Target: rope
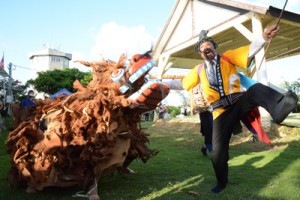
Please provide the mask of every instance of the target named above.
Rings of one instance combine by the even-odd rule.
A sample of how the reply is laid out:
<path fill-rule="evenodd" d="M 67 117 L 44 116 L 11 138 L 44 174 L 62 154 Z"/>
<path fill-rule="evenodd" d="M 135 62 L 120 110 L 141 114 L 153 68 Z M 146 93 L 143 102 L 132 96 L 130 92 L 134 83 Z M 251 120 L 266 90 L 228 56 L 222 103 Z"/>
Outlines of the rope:
<path fill-rule="evenodd" d="M 273 38 L 272 36 L 267 46 L 264 54 L 262 58 L 259 66 L 258 67 L 258 71 L 261 67 L 262 63 L 266 56 L 266 54 Z M 282 10 L 280 14 L 276 25 L 275 28 L 277 28 L 282 17 L 284 11 L 287 4 L 288 0 L 286 0 L 286 1 Z"/>
<path fill-rule="evenodd" d="M 283 53 L 277 55 L 273 57 L 269 58 L 269 60 L 271 60 L 278 57 L 283 56 L 287 54 L 292 53 L 295 51 L 299 50 L 300 48 L 300 47 L 296 47 L 296 48 L 290 50 Z"/>

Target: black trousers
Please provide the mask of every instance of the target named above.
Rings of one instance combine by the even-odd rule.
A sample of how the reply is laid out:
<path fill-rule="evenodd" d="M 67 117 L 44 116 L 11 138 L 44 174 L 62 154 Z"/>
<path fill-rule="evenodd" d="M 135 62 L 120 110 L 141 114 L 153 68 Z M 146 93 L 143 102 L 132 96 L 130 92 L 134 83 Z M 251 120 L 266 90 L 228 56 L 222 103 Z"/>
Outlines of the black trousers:
<path fill-rule="evenodd" d="M 212 161 L 214 169 L 218 184 L 224 185 L 225 186 L 228 182 L 228 171 L 229 149 L 229 144 L 230 140 L 234 127 L 239 120 L 249 113 L 254 107 L 259 106 L 263 107 L 269 112 L 271 116 L 275 114 L 278 103 L 284 96 L 284 95 L 271 88 L 261 84 L 257 83 L 248 89 L 248 91 L 240 97 L 238 101 L 213 121 L 213 137 L 212 142 L 213 146 L 212 157 Z"/>
<path fill-rule="evenodd" d="M 204 137 L 204 144 L 212 144 L 212 135 L 213 121 L 213 117 L 211 112 L 209 111 L 205 111 L 203 112 L 199 112 L 200 124 L 200 131 L 201 133 Z"/>

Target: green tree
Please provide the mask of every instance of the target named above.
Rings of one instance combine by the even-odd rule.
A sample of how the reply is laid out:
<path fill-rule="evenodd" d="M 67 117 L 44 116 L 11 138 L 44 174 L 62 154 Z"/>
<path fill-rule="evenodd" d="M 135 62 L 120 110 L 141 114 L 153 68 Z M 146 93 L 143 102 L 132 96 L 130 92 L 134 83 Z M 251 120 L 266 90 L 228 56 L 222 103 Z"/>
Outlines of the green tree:
<path fill-rule="evenodd" d="M 38 72 L 38 77 L 35 79 L 31 79 L 26 82 L 28 83 L 34 87 L 38 92 L 43 92 L 48 94 L 52 94 L 64 88 L 72 92 L 75 92 L 75 89 L 73 87 L 73 83 L 75 80 L 79 80 L 80 82 L 84 82 L 83 85 L 86 85 L 91 79 L 91 73 L 89 72 L 82 72 L 75 68 L 66 68 L 68 69 L 58 70 L 59 69 L 45 71 L 43 72 Z"/>
<path fill-rule="evenodd" d="M 80 80 L 81 83 L 85 86 L 89 85 L 88 84 L 92 79 L 92 72 L 86 72 L 85 77 L 84 75 L 83 79 Z"/>
<path fill-rule="evenodd" d="M 172 106 L 167 106 L 167 109 L 171 116 L 171 117 L 175 117 L 180 114 L 180 107 Z"/>
<path fill-rule="evenodd" d="M 293 91 L 297 94 L 299 94 L 300 92 L 300 79 L 299 77 L 296 81 L 290 82 L 284 81 L 284 84 L 283 82 L 282 87 L 288 90 L 292 90 Z"/>
<path fill-rule="evenodd" d="M 29 86 L 28 82 L 27 84 L 26 82 L 25 85 L 17 84 L 13 84 L 13 95 L 15 99 L 16 100 L 20 101 L 27 97 L 26 91 Z"/>
<path fill-rule="evenodd" d="M 15 101 L 16 100 L 21 100 L 24 95 L 26 96 L 25 92 L 26 90 L 29 86 L 27 83 L 24 85 L 22 85 L 17 79 L 16 81 L 12 80 L 12 93 Z M 9 89 L 8 80 L 2 79 L 0 82 L 0 96 L 2 100 L 2 101 L 6 100 L 7 96 L 9 93 Z"/>

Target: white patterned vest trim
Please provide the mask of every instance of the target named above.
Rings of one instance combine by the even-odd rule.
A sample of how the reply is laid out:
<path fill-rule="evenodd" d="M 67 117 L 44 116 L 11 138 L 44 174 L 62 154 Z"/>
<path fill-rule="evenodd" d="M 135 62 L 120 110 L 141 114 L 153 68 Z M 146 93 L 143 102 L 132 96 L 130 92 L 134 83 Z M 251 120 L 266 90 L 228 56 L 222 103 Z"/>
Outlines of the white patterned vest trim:
<path fill-rule="evenodd" d="M 205 97 L 205 96 L 202 89 L 200 85 L 198 85 L 192 89 L 192 93 L 195 107 L 194 105 L 194 107 L 196 111 L 203 112 L 208 111 L 212 112 L 212 108 Z"/>

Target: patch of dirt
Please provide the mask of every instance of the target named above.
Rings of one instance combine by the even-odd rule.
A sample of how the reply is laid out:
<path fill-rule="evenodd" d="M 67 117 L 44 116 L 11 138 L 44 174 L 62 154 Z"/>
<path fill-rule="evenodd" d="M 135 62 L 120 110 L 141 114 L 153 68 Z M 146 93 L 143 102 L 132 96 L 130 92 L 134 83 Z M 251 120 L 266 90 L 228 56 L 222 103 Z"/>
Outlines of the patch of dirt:
<path fill-rule="evenodd" d="M 300 127 L 289 127 L 284 125 L 272 124 L 264 122 L 263 124 L 263 128 L 266 132 L 270 139 L 273 145 L 267 145 L 257 140 L 253 139 L 253 135 L 243 124 L 242 126 L 243 128 L 241 133 L 234 135 L 233 133 L 231 140 L 231 146 L 235 146 L 243 143 L 247 143 L 252 144 L 253 148 L 257 151 L 272 149 L 279 149 L 284 146 L 288 143 L 292 141 L 300 141 Z M 197 116 L 189 118 L 177 118 L 166 120 L 161 119 L 156 121 L 147 131 L 157 135 L 174 134 L 174 133 L 179 134 L 186 134 L 187 132 L 190 134 L 199 134 L 200 128 L 200 122 Z"/>
<path fill-rule="evenodd" d="M 161 119 L 156 121 L 152 126 L 158 128 L 158 132 L 159 134 L 163 134 L 164 132 L 169 133 L 174 132 L 179 133 L 184 132 L 182 133 L 191 132 L 196 132 L 198 135 L 200 128 L 200 122 L 195 121 L 193 118 L 188 118 L 178 119 L 174 118 L 176 119 L 165 120 Z"/>

